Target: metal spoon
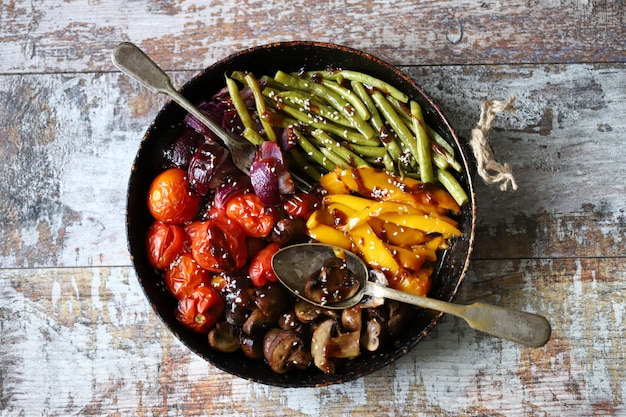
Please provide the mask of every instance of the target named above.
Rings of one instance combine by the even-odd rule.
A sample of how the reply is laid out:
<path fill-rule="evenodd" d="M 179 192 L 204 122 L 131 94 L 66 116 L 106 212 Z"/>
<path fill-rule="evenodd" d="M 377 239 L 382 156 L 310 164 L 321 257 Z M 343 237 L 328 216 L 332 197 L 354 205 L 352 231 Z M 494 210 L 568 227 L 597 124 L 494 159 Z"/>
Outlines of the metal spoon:
<path fill-rule="evenodd" d="M 118 45 L 112 54 L 112 61 L 120 70 L 134 78 L 153 92 L 165 94 L 204 124 L 220 138 L 229 150 L 236 167 L 246 174 L 249 174 L 251 164 L 257 150 L 256 146 L 235 136 L 217 124 L 198 109 L 172 86 L 169 76 L 137 46 L 128 42 L 123 42 Z"/>
<path fill-rule="evenodd" d="M 320 304 L 307 299 L 304 292 L 304 284 L 308 277 L 321 267 L 326 260 L 336 255 L 336 247 L 322 244 L 308 243 L 289 246 L 282 249 L 275 254 L 272 260 L 272 265 L 280 282 L 297 296 L 319 307 L 331 309 L 344 309 L 358 304 L 365 295 L 386 298 L 429 309 L 436 310 L 462 318 L 474 329 L 530 347 L 540 347 L 546 344 L 551 335 L 551 326 L 547 319 L 539 315 L 477 302 L 470 305 L 460 305 L 420 296 L 389 288 L 369 280 L 367 266 L 359 257 L 348 251 L 344 251 L 348 267 L 358 278 L 361 287 L 354 296 L 336 303 Z"/>

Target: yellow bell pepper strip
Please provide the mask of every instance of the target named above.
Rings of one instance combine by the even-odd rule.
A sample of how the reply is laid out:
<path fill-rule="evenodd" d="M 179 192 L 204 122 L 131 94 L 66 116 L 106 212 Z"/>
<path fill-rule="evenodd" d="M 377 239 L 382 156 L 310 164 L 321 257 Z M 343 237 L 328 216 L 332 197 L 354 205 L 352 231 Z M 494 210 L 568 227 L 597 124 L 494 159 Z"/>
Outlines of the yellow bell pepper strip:
<path fill-rule="evenodd" d="M 338 230 L 345 231 L 344 227 L 349 218 L 355 214 L 355 210 L 345 205 L 337 203 L 333 203 L 325 207 L 334 220 L 333 224 Z"/>
<path fill-rule="evenodd" d="M 442 236 L 434 236 L 431 240 L 425 243 L 424 245 L 426 248 L 434 253 L 438 250 L 444 250 L 449 248 L 450 247 L 448 241 Z"/>
<path fill-rule="evenodd" d="M 330 194 L 323 197 L 322 200 L 323 204 L 327 206 L 334 203 L 338 203 L 349 207 L 355 210 L 362 210 L 366 209 L 371 206 L 374 201 L 370 199 L 351 194 Z"/>
<path fill-rule="evenodd" d="M 334 170 L 322 176 L 319 180 L 320 185 L 330 194 L 347 194 L 351 191 L 348 187 L 339 176 L 340 170 Z"/>
<path fill-rule="evenodd" d="M 358 226 L 371 218 L 378 217 L 382 214 L 387 213 L 410 214 L 418 214 L 425 215 L 426 213 L 411 206 L 406 204 L 386 201 L 374 201 L 372 200 L 369 206 L 359 210 L 354 211 L 353 215 L 350 215 L 345 223 L 345 229 L 348 230 Z"/>
<path fill-rule="evenodd" d="M 389 281 L 390 287 L 410 293 L 423 296 L 427 295 L 430 290 L 432 283 L 430 277 L 434 269 L 430 264 L 421 268 L 419 271 L 415 272 L 405 269 L 402 270 L 399 274 L 395 274 Z"/>
<path fill-rule="evenodd" d="M 377 218 L 368 219 L 368 223 L 379 237 L 390 244 L 400 246 L 409 246 L 420 245 L 428 242 L 431 237 L 422 231 L 403 226 L 400 226 L 394 223 L 386 222 Z"/>
<path fill-rule="evenodd" d="M 396 275 L 400 271 L 401 267 L 387 247 L 378 237 L 367 223 L 365 223 L 349 231 L 348 236 L 367 264 L 388 273 L 392 276 Z"/>
<path fill-rule="evenodd" d="M 346 193 L 351 192 L 358 193 L 364 196 L 378 200 L 400 202 L 408 204 L 428 212 L 444 213 L 448 211 L 458 213 L 460 208 L 454 199 L 446 191 L 435 185 L 423 183 L 415 179 L 407 177 L 400 178 L 386 171 L 369 167 L 361 167 L 346 169 L 337 167 L 330 173 L 321 178 L 322 187 L 327 182 L 331 187 L 331 193 Z M 343 185 L 338 184 L 343 181 Z"/>
<path fill-rule="evenodd" d="M 410 214 L 408 215 L 396 213 L 384 213 L 378 217 L 383 220 L 394 223 L 400 226 L 404 226 L 421 230 L 427 233 L 441 233 L 445 238 L 449 238 L 453 236 L 461 236 L 461 231 L 454 226 L 434 216 L 424 215 L 418 215 Z"/>
<path fill-rule="evenodd" d="M 422 193 L 426 192 L 425 198 L 431 198 L 435 200 L 438 206 L 444 209 L 452 211 L 454 214 L 458 214 L 460 210 L 460 206 L 455 199 L 451 196 L 449 192 L 433 184 L 426 184 L 416 179 L 409 177 L 402 177 L 399 181 L 409 188 L 404 190 L 409 193 Z"/>
<path fill-rule="evenodd" d="M 404 248 L 399 246 L 391 245 L 387 245 L 388 248 L 402 267 L 416 272 L 420 270 L 426 261 L 426 256 L 423 254 L 416 253 L 410 249 Z"/>
<path fill-rule="evenodd" d="M 334 225 L 334 220 L 329 212 L 323 208 L 319 208 L 312 213 L 307 220 L 306 225 L 307 229 L 311 229 L 321 224 L 326 225 Z"/>
<path fill-rule="evenodd" d="M 332 226 L 322 224 L 318 224 L 313 227 L 307 229 L 308 236 L 317 241 L 326 244 L 337 246 L 346 250 L 352 250 L 352 241 L 341 231 L 336 229 Z"/>
<path fill-rule="evenodd" d="M 437 262 L 437 256 L 436 252 L 440 243 L 445 241 L 441 236 L 437 236 L 424 244 L 411 246 L 410 248 L 413 253 L 417 256 L 424 257 L 426 261 L 433 262 Z"/>

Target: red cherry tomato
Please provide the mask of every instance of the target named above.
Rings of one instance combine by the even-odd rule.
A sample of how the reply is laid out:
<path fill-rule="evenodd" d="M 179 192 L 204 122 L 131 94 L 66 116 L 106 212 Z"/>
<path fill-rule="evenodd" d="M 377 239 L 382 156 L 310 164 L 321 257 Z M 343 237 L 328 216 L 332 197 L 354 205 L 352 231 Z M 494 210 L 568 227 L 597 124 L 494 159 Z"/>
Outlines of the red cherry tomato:
<path fill-rule="evenodd" d="M 177 224 L 181 224 L 191 220 L 198 214 L 202 201 L 202 197 L 193 192 L 187 180 L 186 171 L 176 168 L 170 168 L 159 174 L 152 182 L 148 194 L 148 207 L 150 212 L 155 219 L 168 223 Z"/>
<path fill-rule="evenodd" d="M 201 222 L 194 230 L 192 234 L 192 253 L 194 258 L 204 269 L 214 272 L 232 272 L 243 267 L 246 262 L 247 256 L 246 238 L 244 233 L 240 227 L 234 222 L 227 218 L 218 217 L 214 219 Z"/>
<path fill-rule="evenodd" d="M 188 295 L 201 285 L 209 285 L 211 278 L 210 273 L 200 266 L 189 252 L 184 252 L 170 266 L 165 273 L 165 284 L 169 291 L 178 299 L 182 299 Z"/>
<path fill-rule="evenodd" d="M 179 300 L 177 309 L 175 313 L 178 320 L 184 325 L 195 332 L 202 333 L 207 333 L 215 324 L 221 316 L 224 310 L 224 302 L 219 293 L 214 289 L 208 286 L 199 286 L 187 296 Z"/>
<path fill-rule="evenodd" d="M 306 219 L 317 209 L 320 204 L 319 198 L 313 194 L 305 193 L 296 193 L 283 203 L 283 208 L 288 215 L 292 217 L 302 217 Z"/>
<path fill-rule="evenodd" d="M 169 224 L 156 220 L 149 228 L 147 234 L 147 243 L 148 259 L 151 265 L 156 268 L 162 270 L 166 269 L 175 259 L 181 250 L 185 240 L 185 234 L 183 228 L 177 225 Z"/>
<path fill-rule="evenodd" d="M 275 274 L 271 263 L 273 255 L 280 249 L 280 245 L 276 243 L 271 243 L 259 251 L 252 260 L 249 267 L 249 274 L 252 281 L 255 286 L 260 287 L 266 285 L 271 282 L 276 282 L 278 278 Z"/>
<path fill-rule="evenodd" d="M 227 202 L 226 209 L 226 213 L 229 218 L 237 223 L 244 231 L 247 236 L 260 238 L 268 236 L 272 229 L 276 221 L 276 215 L 274 210 L 265 206 L 256 194 L 249 193 L 245 194 L 241 194 L 231 197 Z"/>

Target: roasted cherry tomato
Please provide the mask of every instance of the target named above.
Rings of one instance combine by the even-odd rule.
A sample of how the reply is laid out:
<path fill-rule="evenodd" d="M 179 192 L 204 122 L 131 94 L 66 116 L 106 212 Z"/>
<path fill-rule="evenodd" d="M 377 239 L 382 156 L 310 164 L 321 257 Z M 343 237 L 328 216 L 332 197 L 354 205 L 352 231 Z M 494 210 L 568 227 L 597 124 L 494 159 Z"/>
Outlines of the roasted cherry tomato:
<path fill-rule="evenodd" d="M 150 212 L 155 219 L 168 223 L 177 224 L 181 224 L 191 220 L 198 214 L 202 201 L 202 197 L 193 192 L 187 180 L 186 171 L 176 168 L 171 168 L 162 172 L 155 178 L 151 184 L 148 195 L 148 207 Z"/>
<path fill-rule="evenodd" d="M 208 286 L 199 286 L 187 296 L 179 300 L 176 312 L 177 319 L 184 325 L 194 331 L 200 333 L 207 333 L 215 324 L 220 318 L 224 310 L 224 302 L 219 293 L 214 289 Z"/>
<path fill-rule="evenodd" d="M 189 252 L 185 252 L 180 255 L 170 266 L 165 273 L 165 284 L 168 289 L 177 299 L 181 299 L 185 297 L 195 290 L 199 285 L 208 285 L 211 280 L 210 273 L 201 267 Z"/>
<path fill-rule="evenodd" d="M 254 237 L 265 237 L 269 235 L 276 221 L 276 215 L 274 210 L 265 206 L 257 195 L 252 193 L 235 195 L 229 199 L 226 205 L 226 213 L 229 218 L 237 223 L 244 231 L 247 236 Z"/>
<path fill-rule="evenodd" d="M 319 198 L 313 194 L 299 192 L 293 195 L 283 203 L 283 208 L 288 215 L 292 217 L 302 217 L 306 219 L 319 207 L 320 203 Z"/>
<path fill-rule="evenodd" d="M 183 228 L 177 225 L 169 224 L 157 220 L 149 228 L 147 234 L 147 243 L 148 259 L 151 265 L 158 269 L 164 270 L 171 264 L 182 249 L 185 239 L 185 234 Z"/>
<path fill-rule="evenodd" d="M 232 272 L 244 266 L 247 259 L 246 237 L 243 231 L 238 224 L 227 218 L 218 217 L 214 219 L 201 222 L 194 230 L 192 234 L 192 253 L 197 262 L 205 269 L 214 272 Z"/>
<path fill-rule="evenodd" d="M 249 267 L 249 274 L 252 281 L 255 286 L 260 287 L 272 282 L 276 282 L 277 278 L 272 267 L 271 261 L 274 254 L 281 248 L 277 243 L 271 243 L 259 251 L 252 260 Z"/>

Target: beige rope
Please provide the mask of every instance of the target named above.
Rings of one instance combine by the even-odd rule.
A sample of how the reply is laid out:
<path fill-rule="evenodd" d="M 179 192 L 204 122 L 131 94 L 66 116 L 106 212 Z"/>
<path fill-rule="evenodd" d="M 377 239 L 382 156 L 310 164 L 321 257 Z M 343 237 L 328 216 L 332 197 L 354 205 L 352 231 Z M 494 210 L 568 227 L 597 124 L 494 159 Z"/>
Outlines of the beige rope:
<path fill-rule="evenodd" d="M 515 99 L 512 95 L 507 102 L 496 101 L 485 101 L 481 106 L 481 112 L 477 127 L 472 130 L 471 135 L 470 144 L 477 162 L 477 171 L 480 176 L 487 184 L 502 182 L 499 189 L 506 191 L 510 183 L 513 190 L 517 190 L 517 185 L 513 176 L 511 166 L 507 163 L 501 164 L 495 161 L 493 153 L 489 144 L 487 136 L 493 121 L 498 113 L 505 111 L 512 113 L 516 110 L 512 104 Z"/>

